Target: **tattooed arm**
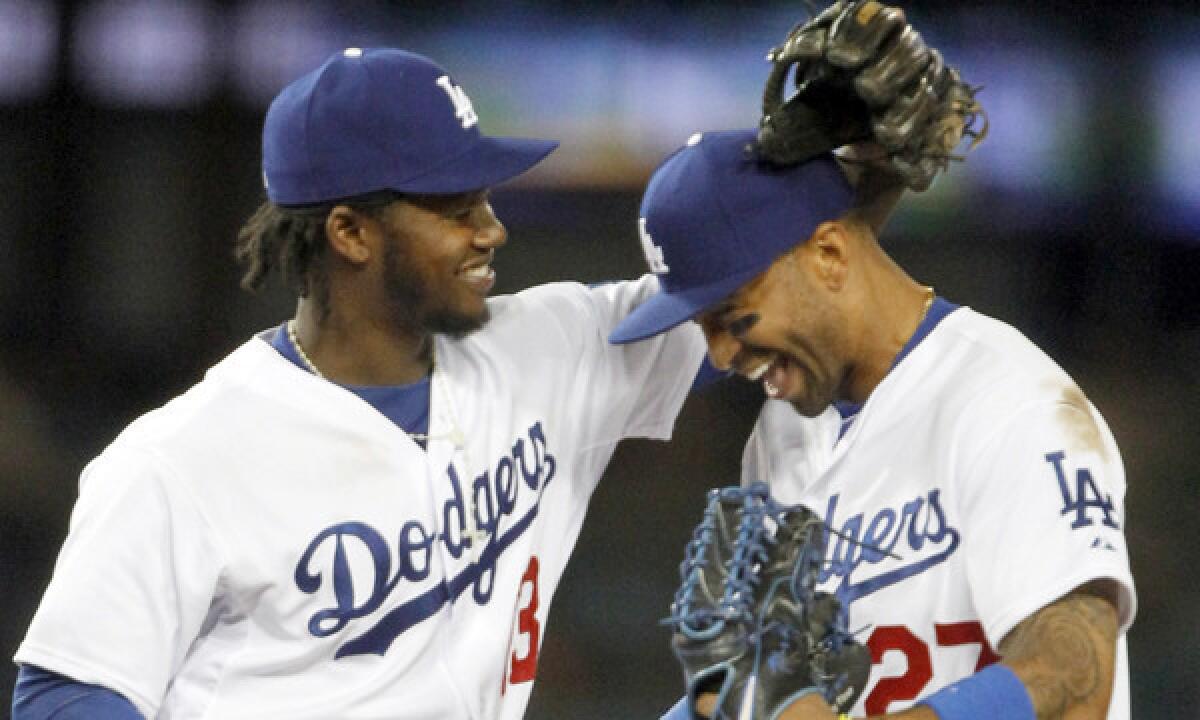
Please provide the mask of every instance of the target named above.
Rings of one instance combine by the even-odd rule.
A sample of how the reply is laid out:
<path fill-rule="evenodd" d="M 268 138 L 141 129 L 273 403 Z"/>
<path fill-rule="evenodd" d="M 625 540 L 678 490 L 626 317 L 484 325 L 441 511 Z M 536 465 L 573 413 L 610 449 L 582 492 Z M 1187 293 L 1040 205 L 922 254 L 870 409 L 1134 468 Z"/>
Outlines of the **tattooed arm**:
<path fill-rule="evenodd" d="M 1086 584 L 1022 621 L 1002 641 L 999 649 L 1005 663 L 1017 674 L 1030 694 L 1038 719 L 1105 719 L 1112 692 L 1118 627 L 1115 584 L 1105 579 Z"/>
<path fill-rule="evenodd" d="M 1083 585 L 1025 619 L 1004 638 L 999 648 L 1003 663 L 1013 670 L 1029 693 L 1038 720 L 1102 720 L 1106 718 L 1114 680 L 1118 619 L 1115 582 L 1100 580 Z M 819 696 L 811 695 L 793 704 L 783 714 L 780 720 L 834 720 L 835 716 Z M 936 713 L 927 706 L 919 705 L 909 710 L 877 717 L 899 720 L 938 720 Z"/>

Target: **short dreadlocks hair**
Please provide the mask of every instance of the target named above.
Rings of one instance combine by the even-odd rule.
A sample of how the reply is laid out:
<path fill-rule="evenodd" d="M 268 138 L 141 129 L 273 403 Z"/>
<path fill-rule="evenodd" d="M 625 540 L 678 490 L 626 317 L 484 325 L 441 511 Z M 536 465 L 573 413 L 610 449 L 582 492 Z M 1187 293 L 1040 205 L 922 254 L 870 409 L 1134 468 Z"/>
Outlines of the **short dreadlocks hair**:
<path fill-rule="evenodd" d="M 259 290 L 273 272 L 278 272 L 284 284 L 299 297 L 314 297 L 324 309 L 328 303 L 328 289 L 325 274 L 320 269 L 320 260 L 325 256 L 327 247 L 325 227 L 330 211 L 341 204 L 378 220 L 386 206 L 404 197 L 395 191 L 385 190 L 320 204 L 300 206 L 281 206 L 268 201 L 264 201 L 239 231 L 235 247 L 235 258 L 245 268 L 240 285 L 251 293 Z"/>

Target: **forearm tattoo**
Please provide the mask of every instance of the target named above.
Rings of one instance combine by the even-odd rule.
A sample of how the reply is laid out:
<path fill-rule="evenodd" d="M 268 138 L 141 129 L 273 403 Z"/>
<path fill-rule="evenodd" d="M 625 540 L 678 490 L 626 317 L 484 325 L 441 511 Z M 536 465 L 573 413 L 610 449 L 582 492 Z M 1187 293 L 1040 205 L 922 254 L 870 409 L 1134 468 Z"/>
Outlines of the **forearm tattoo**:
<path fill-rule="evenodd" d="M 1104 583 L 1092 583 L 1078 589 L 1027 618 L 1011 631 L 999 647 L 1004 660 L 1026 685 L 1039 720 L 1066 718 L 1105 717 L 1112 688 L 1118 621 L 1115 598 L 1110 586 Z"/>

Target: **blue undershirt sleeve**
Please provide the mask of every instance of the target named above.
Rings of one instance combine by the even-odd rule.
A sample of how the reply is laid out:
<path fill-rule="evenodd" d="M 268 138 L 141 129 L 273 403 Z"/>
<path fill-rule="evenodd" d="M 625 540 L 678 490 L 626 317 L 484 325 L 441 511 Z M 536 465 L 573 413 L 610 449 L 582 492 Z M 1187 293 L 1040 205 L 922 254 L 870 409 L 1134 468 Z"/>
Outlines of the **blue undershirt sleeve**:
<path fill-rule="evenodd" d="M 71 678 L 31 665 L 21 665 L 14 691 L 12 707 L 12 720 L 145 720 L 140 713 L 130 701 L 118 693 L 103 687 L 81 683 Z"/>

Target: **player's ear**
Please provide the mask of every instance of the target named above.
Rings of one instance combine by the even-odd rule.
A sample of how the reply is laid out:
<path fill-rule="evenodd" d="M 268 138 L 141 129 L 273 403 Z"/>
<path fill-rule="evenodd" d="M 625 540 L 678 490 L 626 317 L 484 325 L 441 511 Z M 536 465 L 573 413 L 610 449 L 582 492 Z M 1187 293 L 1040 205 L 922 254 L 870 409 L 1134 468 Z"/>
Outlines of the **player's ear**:
<path fill-rule="evenodd" d="M 810 269 L 819 283 L 831 290 L 838 291 L 844 286 L 846 279 L 851 247 L 850 236 L 851 229 L 845 224 L 839 221 L 827 221 L 818 226 L 809 241 L 801 247 L 806 247 Z"/>
<path fill-rule="evenodd" d="M 363 264 L 370 258 L 371 250 L 365 216 L 345 205 L 337 205 L 330 211 L 325 224 L 326 237 L 334 254 L 353 264 Z"/>

